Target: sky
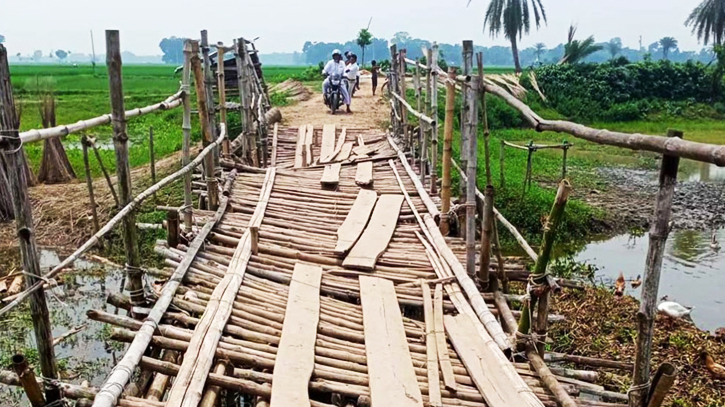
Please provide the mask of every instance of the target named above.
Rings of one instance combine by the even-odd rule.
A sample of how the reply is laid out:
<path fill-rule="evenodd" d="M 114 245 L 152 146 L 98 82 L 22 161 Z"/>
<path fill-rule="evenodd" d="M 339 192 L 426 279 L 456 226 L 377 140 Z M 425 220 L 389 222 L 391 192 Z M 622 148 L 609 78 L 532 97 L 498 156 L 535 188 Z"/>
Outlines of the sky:
<path fill-rule="evenodd" d="M 46 54 L 51 50 L 61 49 L 91 54 L 90 30 L 94 33 L 96 53 L 103 54 L 105 48 L 104 29 L 120 29 L 121 49 L 140 55 L 161 55 L 158 43 L 162 38 L 171 36 L 198 38 L 200 29 L 207 29 L 211 42 L 221 41 L 229 45 L 234 37 L 259 38 L 257 45 L 263 53 L 301 51 L 304 41 L 344 42 L 356 37 L 359 29 L 367 26 L 372 16 L 370 30 L 375 37 L 389 39 L 397 32 L 406 31 L 413 37 L 446 43 L 459 43 L 467 38 L 482 46 L 509 45 L 504 37 L 492 38 L 483 31 L 483 17 L 489 0 L 461 0 L 367 0 L 363 1 L 283 0 L 192 1 L 188 0 L 127 0 L 116 2 L 101 0 L 0 0 L 0 33 L 6 37 L 5 44 L 10 54 L 30 54 L 38 48 Z M 593 35 L 597 41 L 606 41 L 613 37 L 620 37 L 626 47 L 638 48 L 640 36 L 645 47 L 665 36 L 675 36 L 682 50 L 699 50 L 702 46 L 684 24 L 685 19 L 701 0 L 543 0 L 549 22 L 537 30 L 532 26 L 531 32 L 522 39 L 520 49 L 542 42 L 551 47 L 565 41 L 569 24 L 578 25 L 578 39 Z"/>

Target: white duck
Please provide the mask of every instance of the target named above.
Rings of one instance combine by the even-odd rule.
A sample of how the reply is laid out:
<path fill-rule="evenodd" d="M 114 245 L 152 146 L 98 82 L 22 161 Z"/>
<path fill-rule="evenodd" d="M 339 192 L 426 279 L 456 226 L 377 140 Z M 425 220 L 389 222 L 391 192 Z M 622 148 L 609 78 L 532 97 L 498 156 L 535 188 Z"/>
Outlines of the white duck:
<path fill-rule="evenodd" d="M 666 315 L 672 318 L 678 319 L 682 318 L 690 320 L 690 315 L 694 307 L 686 307 L 678 303 L 673 301 L 668 301 L 666 300 L 658 304 L 657 308 L 659 313 Z"/>
<path fill-rule="evenodd" d="M 711 249 L 716 251 L 720 249 L 720 245 L 717 239 L 716 233 L 713 231 L 712 233 L 710 245 Z"/>

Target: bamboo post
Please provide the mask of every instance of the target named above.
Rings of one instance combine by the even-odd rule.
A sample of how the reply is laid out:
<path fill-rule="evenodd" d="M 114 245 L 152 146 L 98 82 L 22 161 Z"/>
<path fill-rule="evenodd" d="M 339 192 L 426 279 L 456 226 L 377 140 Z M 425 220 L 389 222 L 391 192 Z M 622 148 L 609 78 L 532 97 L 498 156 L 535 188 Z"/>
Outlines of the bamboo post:
<path fill-rule="evenodd" d="M 406 77 L 407 65 L 405 60 L 407 52 L 407 49 L 401 49 L 398 54 L 398 67 L 399 71 L 398 86 L 398 93 L 403 99 L 407 100 L 407 94 Z M 403 135 L 403 139 L 407 145 L 408 149 L 412 151 L 413 146 L 410 137 L 410 132 L 408 126 L 408 111 L 400 102 L 400 111 L 402 129 Z"/>
<path fill-rule="evenodd" d="M 42 407 L 46 405 L 45 398 L 33 371 L 28 365 L 27 360 L 22 354 L 17 354 L 12 357 L 13 367 L 18 377 L 20 383 L 32 407 Z"/>
<path fill-rule="evenodd" d="M 505 144 L 504 140 L 501 140 L 499 155 L 499 159 L 500 179 L 500 188 L 505 188 L 504 162 L 505 160 Z"/>
<path fill-rule="evenodd" d="M 156 171 L 155 162 L 154 143 L 154 139 L 153 128 L 151 125 L 149 128 L 149 147 L 150 169 L 152 181 L 152 184 L 156 184 Z"/>
<path fill-rule="evenodd" d="M 167 213 L 167 242 L 170 247 L 174 248 L 179 245 L 180 239 L 180 228 L 179 215 L 178 211 L 174 210 L 168 210 Z"/>
<path fill-rule="evenodd" d="M 420 69 L 420 64 L 417 58 L 415 62 L 414 81 L 414 88 L 416 100 L 416 110 L 421 113 L 422 110 L 421 90 Z M 423 163 L 422 159 L 423 153 L 421 136 L 425 123 L 419 120 L 418 130 L 415 136 L 417 137 L 417 142 L 418 162 L 420 170 L 421 176 L 423 172 Z M 413 154 L 415 164 L 415 153 L 414 156 Z"/>
<path fill-rule="evenodd" d="M 677 370 L 674 365 L 667 363 L 663 363 L 658 369 L 653 380 L 647 407 L 661 407 L 665 397 L 673 385 L 676 377 Z"/>
<path fill-rule="evenodd" d="M 392 93 L 399 93 L 397 88 L 398 68 L 398 56 L 397 47 L 394 43 L 390 48 L 391 56 L 391 67 L 388 80 L 388 87 L 389 97 L 392 101 Z M 400 132 L 400 124 L 397 117 L 396 112 L 402 109 L 402 104 L 397 100 L 393 100 L 393 110 L 391 113 L 391 121 L 394 135 L 397 136 Z"/>
<path fill-rule="evenodd" d="M 479 96 L 481 82 L 479 77 L 473 77 L 464 96 L 467 100 L 468 114 L 466 123 L 468 138 L 468 148 L 467 173 L 468 181 L 466 191 L 467 195 L 465 204 L 466 206 L 466 226 L 465 230 L 466 242 L 466 255 L 467 261 L 466 268 L 468 275 L 474 278 L 476 274 L 475 263 L 476 258 L 475 245 L 476 230 L 475 226 L 476 210 L 476 199 L 475 194 L 476 188 L 477 166 L 477 150 L 478 108 L 477 103 Z"/>
<path fill-rule="evenodd" d="M 669 230 L 669 224 L 680 158 L 676 156 L 663 155 L 661 165 L 659 179 L 659 190 L 656 199 L 654 221 L 649 234 L 649 244 L 643 284 L 640 309 L 637 314 L 638 332 L 636 343 L 635 365 L 633 373 L 632 386 L 629 391 L 630 399 L 629 403 L 630 407 L 646 407 L 650 386 L 650 366 L 652 341 L 662 262 Z M 683 139 L 683 132 L 676 130 L 668 130 L 667 134 L 668 138 Z"/>
<path fill-rule="evenodd" d="M 569 149 L 571 145 L 566 141 L 564 141 L 563 144 L 563 150 L 562 171 L 562 179 L 565 179 L 567 174 L 567 157 L 568 149 Z"/>
<path fill-rule="evenodd" d="M 190 88 L 192 43 L 188 39 L 184 41 L 184 62 L 182 74 L 182 89 L 183 93 L 182 98 L 183 109 L 182 126 L 183 135 L 182 152 L 182 166 L 188 165 L 190 161 L 191 129 L 191 111 L 190 104 L 191 92 Z M 192 217 L 193 213 L 191 173 L 187 173 L 184 177 L 184 204 L 183 211 L 185 230 L 188 234 L 192 229 Z"/>
<path fill-rule="evenodd" d="M 441 234 L 445 236 L 449 234 L 450 230 L 450 223 L 449 215 L 451 200 L 451 173 L 453 121 L 453 116 L 455 112 L 455 84 L 449 80 L 446 84 L 446 100 L 444 130 L 444 141 L 442 163 L 441 209 L 441 217 L 440 226 Z M 449 79 L 455 78 L 456 72 L 455 67 L 449 67 L 448 74 Z"/>
<path fill-rule="evenodd" d="M 199 59 L 199 42 L 192 41 L 191 67 L 194 74 L 196 89 L 198 111 L 201 125 L 204 144 L 205 147 L 212 143 L 214 139 L 214 129 L 211 116 L 207 107 L 207 95 L 204 85 L 204 78 L 202 73 L 201 62 Z M 217 210 L 219 203 L 218 188 L 216 179 L 214 175 L 214 159 L 213 154 L 205 157 L 204 162 L 204 174 L 207 185 L 207 189 L 208 203 L 210 210 Z"/>
<path fill-rule="evenodd" d="M 224 57 L 227 49 L 222 42 L 217 42 L 217 87 L 219 98 L 220 124 L 222 122 L 226 127 L 227 123 L 226 99 L 225 78 L 225 72 Z M 226 139 L 222 144 L 222 153 L 224 157 L 229 156 L 230 152 L 229 139 Z"/>
<path fill-rule="evenodd" d="M 108 172 L 104 164 L 93 138 L 87 138 L 88 141 L 94 152 L 94 154 L 101 170 L 108 185 L 110 191 L 114 199 L 117 208 L 121 207 L 119 199 Z"/>
<path fill-rule="evenodd" d="M 42 274 L 39 263 L 39 258 L 36 246 L 32 209 L 28 194 L 28 182 L 25 171 L 9 170 L 7 176 L 12 202 L 21 258 L 23 265 L 25 283 L 27 288 L 39 281 Z M 11 169 L 23 168 L 25 164 L 25 154 L 19 137 L 18 128 L 20 123 L 15 107 L 6 48 L 0 43 L 0 135 L 0 150 L 5 160 L 6 168 Z M 31 296 L 30 307 L 42 375 L 49 378 L 58 378 L 57 373 L 51 326 L 44 292 L 41 288 Z M 45 391 L 46 402 L 52 402 L 60 399 L 60 391 L 56 388 L 46 384 Z"/>
<path fill-rule="evenodd" d="M 430 150 L 429 152 L 430 144 L 429 140 L 432 136 L 433 129 L 430 125 L 426 126 L 426 130 L 423 134 L 422 156 L 423 160 L 421 178 L 422 185 L 425 187 L 428 173 L 430 170 L 429 164 Z M 426 72 L 425 85 L 426 89 L 425 92 L 424 110 L 425 116 L 432 117 L 437 121 L 437 117 L 431 115 L 431 81 L 432 77 L 431 70 L 432 65 L 430 61 L 432 58 L 432 51 L 429 47 L 426 52 L 428 68 Z"/>
<path fill-rule="evenodd" d="M 438 87 L 437 85 L 438 65 L 437 61 L 438 57 L 438 45 L 435 41 L 432 46 L 431 59 L 429 65 L 431 69 L 431 107 L 432 115 L 428 116 L 436 118 L 431 133 L 431 148 L 432 152 L 431 159 L 431 194 L 437 194 L 437 168 L 438 146 L 439 135 L 438 132 Z"/>
<path fill-rule="evenodd" d="M 119 30 L 106 30 L 106 40 L 107 56 L 106 61 L 108 68 L 110 95 L 111 100 L 114 148 L 116 156 L 116 171 L 119 188 L 121 205 L 126 207 L 132 200 L 132 182 L 130 170 L 129 156 L 122 79 L 122 64 L 120 50 Z M 142 272 L 140 268 L 140 257 L 136 225 L 136 217 L 133 212 L 124 218 L 123 223 L 124 242 L 126 253 L 126 264 L 127 284 L 126 289 L 129 291 L 133 305 L 140 305 L 146 302 L 143 289 Z"/>
<path fill-rule="evenodd" d="M 88 143 L 87 136 L 83 135 L 81 138 L 81 141 L 85 174 L 86 181 L 89 193 L 89 199 L 90 203 L 94 229 L 94 233 L 97 233 L 100 227 L 94 193 L 93 189 L 93 185 L 89 162 L 88 149 Z"/>
<path fill-rule="evenodd" d="M 252 159 L 249 147 L 248 139 L 251 132 L 251 128 L 252 122 L 249 95 L 247 82 L 248 80 L 245 69 L 247 56 L 245 43 L 242 37 L 236 40 L 236 50 L 235 54 L 237 74 L 237 79 L 240 103 L 240 111 L 242 122 L 242 134 L 239 136 L 242 137 L 242 157 L 248 160 Z"/>
<path fill-rule="evenodd" d="M 481 233 L 481 243 L 478 279 L 481 284 L 481 287 L 486 287 L 489 283 L 489 271 L 491 256 L 491 246 L 493 238 L 493 233 L 494 215 L 493 211 L 494 201 L 494 188 L 489 184 L 486 188 L 484 194 L 484 200 Z"/>
<path fill-rule="evenodd" d="M 462 97 L 461 102 L 460 133 L 460 159 L 462 168 L 467 169 L 470 155 L 468 148 L 470 147 L 469 138 L 475 137 L 475 134 L 469 134 L 470 127 L 467 121 L 471 108 L 470 101 L 467 97 L 467 91 L 471 84 L 464 82 L 461 86 L 461 93 Z M 473 42 L 470 40 L 464 40 L 462 49 L 462 75 L 467 76 L 471 74 L 473 62 Z M 459 183 L 459 203 L 466 204 L 468 196 L 467 189 L 468 185 L 464 183 Z M 461 226 L 461 233 L 464 237 L 466 234 L 467 222 L 458 222 Z"/>
<path fill-rule="evenodd" d="M 522 202 L 527 191 L 530 186 L 530 180 L 532 169 L 532 157 L 533 153 L 532 144 L 534 142 L 530 142 L 528 149 L 527 156 L 527 162 L 524 181 L 523 180 Z"/>
<path fill-rule="evenodd" d="M 481 105 L 482 107 L 483 134 L 485 166 L 485 172 L 487 183 L 487 185 L 493 185 L 490 164 L 490 150 L 489 146 L 490 132 L 488 124 L 486 96 L 485 88 L 482 87 L 480 94 Z M 477 59 L 477 64 L 481 83 L 484 83 L 483 62 L 483 54 L 480 52 L 476 55 Z"/>
<path fill-rule="evenodd" d="M 531 299 L 524 302 L 519 323 L 519 332 L 525 335 L 534 330 L 539 337 L 536 344 L 539 354 L 543 357 L 544 348 L 548 325 L 548 307 L 549 289 L 546 271 L 551 255 L 558 227 L 563 217 L 565 207 L 572 187 L 566 180 L 561 180 L 553 206 L 544 226 L 544 232 L 540 251 L 531 275 L 531 288 L 529 292 Z M 536 326 L 531 330 L 531 312 L 538 302 L 538 307 Z"/>
<path fill-rule="evenodd" d="M 211 68 L 211 61 L 209 55 L 209 47 L 207 30 L 201 30 L 201 41 L 200 45 L 203 59 L 203 71 L 204 75 L 203 82 L 204 88 L 203 88 L 206 98 L 206 106 L 209 123 L 212 130 L 210 134 L 210 139 L 204 141 L 204 146 L 208 145 L 209 142 L 216 139 L 218 135 L 215 106 L 214 101 L 214 94 L 213 90 L 214 80 Z M 213 163 L 214 167 L 212 174 L 216 172 L 216 168 L 219 164 L 219 154 L 218 149 L 214 151 Z"/>

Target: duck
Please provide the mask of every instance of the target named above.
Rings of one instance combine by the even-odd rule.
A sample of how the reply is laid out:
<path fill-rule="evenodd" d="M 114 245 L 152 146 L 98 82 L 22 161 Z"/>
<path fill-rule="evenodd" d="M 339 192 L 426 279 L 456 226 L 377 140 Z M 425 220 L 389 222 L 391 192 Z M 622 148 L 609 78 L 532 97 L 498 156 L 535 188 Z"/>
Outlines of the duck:
<path fill-rule="evenodd" d="M 711 249 L 716 251 L 720 249 L 720 245 L 718 241 L 717 240 L 717 236 L 715 232 L 716 231 L 713 231 L 711 237 L 710 247 Z"/>
<path fill-rule="evenodd" d="M 615 290 L 614 294 L 619 297 L 623 296 L 626 286 L 626 284 L 624 276 L 622 272 L 621 271 L 615 283 Z"/>
<path fill-rule="evenodd" d="M 725 367 L 722 365 L 715 362 L 711 355 L 706 351 L 702 351 L 700 355 L 702 361 L 705 365 L 707 369 L 711 374 L 715 378 L 721 380 L 725 380 Z"/>
<path fill-rule="evenodd" d="M 715 339 L 721 342 L 725 342 L 725 327 L 721 327 L 717 329 L 716 329 L 714 333 L 714 335 Z"/>
<path fill-rule="evenodd" d="M 691 320 L 690 314 L 695 307 L 686 307 L 678 303 L 673 301 L 668 301 L 666 300 L 658 304 L 657 308 L 659 313 L 666 315 L 672 318 L 679 319 L 683 318 Z"/>
<path fill-rule="evenodd" d="M 642 285 L 641 275 L 638 275 L 636 279 L 632 281 L 631 282 L 631 286 L 634 290 L 635 289 Z"/>

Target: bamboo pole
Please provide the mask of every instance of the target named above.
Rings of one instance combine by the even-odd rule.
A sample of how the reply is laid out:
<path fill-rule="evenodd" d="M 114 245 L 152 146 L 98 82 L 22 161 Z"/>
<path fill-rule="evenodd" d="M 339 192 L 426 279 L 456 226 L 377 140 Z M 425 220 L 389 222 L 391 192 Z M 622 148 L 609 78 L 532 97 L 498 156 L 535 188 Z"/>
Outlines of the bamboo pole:
<path fill-rule="evenodd" d="M 501 140 L 500 148 L 499 153 L 499 159 L 500 181 L 500 188 L 505 188 L 505 177 L 504 173 L 505 153 L 505 141 Z"/>
<path fill-rule="evenodd" d="M 28 194 L 28 183 L 25 172 L 13 170 L 23 166 L 25 158 L 24 153 L 17 129 L 20 123 L 15 106 L 6 48 L 0 43 L 0 132 L 3 136 L 0 140 L 0 151 L 3 155 L 6 167 L 9 187 L 13 205 L 14 216 L 26 287 L 36 284 L 41 288 L 32 295 L 30 307 L 42 376 L 50 378 L 57 378 L 57 372 L 52 332 L 45 295 L 42 289 L 43 279 L 36 245 L 31 203 Z M 58 389 L 51 386 L 45 386 L 45 395 L 47 403 L 56 401 L 61 398 Z"/>
<path fill-rule="evenodd" d="M 226 130 L 222 129 L 220 136 L 212 145 L 208 146 L 187 166 L 161 180 L 159 183 L 150 187 L 141 193 L 131 202 L 123 208 L 105 225 L 79 248 L 44 275 L 45 280 L 53 278 L 65 268 L 69 266 L 83 254 L 100 241 L 100 238 L 111 230 L 124 219 L 130 213 L 138 207 L 141 203 L 155 192 L 191 171 L 199 165 L 206 156 L 212 152 L 212 149 L 219 145 L 224 137 L 226 137 Z M 43 286 L 43 282 L 37 282 L 17 295 L 15 299 L 0 310 L 0 316 L 4 315 Z"/>
<path fill-rule="evenodd" d="M 445 237 L 449 234 L 450 223 L 449 216 L 451 201 L 451 175 L 453 120 L 455 109 L 455 87 L 447 83 L 446 88 L 446 100 L 444 128 L 444 141 L 442 163 L 441 209 L 441 215 L 440 226 L 441 232 Z M 454 67 L 449 67 L 448 76 L 450 78 L 455 77 L 456 72 Z"/>
<path fill-rule="evenodd" d="M 112 113 L 114 147 L 116 156 L 116 171 L 119 188 L 121 205 L 127 206 L 132 200 L 132 182 L 130 168 L 128 145 L 128 138 L 125 115 L 122 79 L 122 66 L 119 34 L 118 30 L 106 30 L 106 46 L 107 54 L 106 61 L 108 68 L 109 83 Z M 143 272 L 140 267 L 140 257 L 135 215 L 132 211 L 123 220 L 123 232 L 126 255 L 126 262 L 125 269 L 127 277 L 126 289 L 130 293 L 132 302 L 136 305 L 142 305 L 146 301 L 143 289 Z"/>
<path fill-rule="evenodd" d="M 28 365 L 27 359 L 21 354 L 17 354 L 12 357 L 13 367 L 18 377 L 20 385 L 21 385 L 32 407 L 43 407 L 46 403 L 44 395 L 32 369 Z"/>
<path fill-rule="evenodd" d="M 491 251 L 491 246 L 493 234 L 492 228 L 493 230 L 494 217 L 493 213 L 494 191 L 493 186 L 489 185 L 485 188 L 481 233 L 481 243 L 479 261 L 479 266 L 478 279 L 482 287 L 488 287 L 490 278 L 489 275 L 490 271 Z"/>
<path fill-rule="evenodd" d="M 649 400 L 647 407 L 660 407 L 670 389 L 673 385 L 676 378 L 677 369 L 671 363 L 663 363 L 658 369 L 653 380 Z"/>
<path fill-rule="evenodd" d="M 397 84 L 398 70 L 397 65 L 399 60 L 397 50 L 397 45 L 395 44 L 390 45 L 391 66 L 388 79 L 388 94 L 391 105 L 391 123 L 393 135 L 397 137 L 399 133 L 399 123 L 400 119 L 397 112 L 402 108 L 398 106 L 399 102 L 393 100 L 392 93 L 397 92 Z"/>
<path fill-rule="evenodd" d="M 159 401 L 163 400 L 166 389 L 170 381 L 171 377 L 162 373 L 156 373 L 148 391 L 146 393 L 146 400 Z M 178 352 L 171 350 L 164 350 L 161 360 L 165 362 L 175 363 L 178 356 Z"/>
<path fill-rule="evenodd" d="M 152 184 L 156 184 L 156 165 L 155 161 L 154 142 L 153 128 L 151 125 L 149 128 L 149 146 L 150 170 L 151 174 Z M 153 197 L 156 198 L 156 196 Z"/>
<path fill-rule="evenodd" d="M 629 392 L 630 398 L 629 407 L 643 407 L 647 405 L 650 388 L 650 365 L 652 350 L 653 333 L 662 263 L 666 243 L 670 229 L 669 225 L 680 159 L 676 156 L 670 155 L 663 155 L 659 175 L 659 190 L 656 198 L 654 220 L 649 235 L 649 244 L 642 291 L 641 305 L 637 314 L 638 330 L 632 385 Z M 667 130 L 668 139 L 679 139 L 683 138 L 683 132 L 676 130 Z"/>
<path fill-rule="evenodd" d="M 400 95 L 392 91 L 392 96 L 396 98 L 407 110 L 406 115 L 408 112 L 412 114 L 421 121 L 429 124 L 434 125 L 435 119 L 428 117 L 422 113 L 418 110 L 413 109 L 411 105 Z"/>
<path fill-rule="evenodd" d="M 229 198 L 224 196 L 220 205 L 211 221 L 204 226 L 191 244 L 185 257 L 164 286 L 158 299 L 148 316 L 144 321 L 137 334 L 121 360 L 114 368 L 102 386 L 94 402 L 94 407 L 111 407 L 115 405 L 123 387 L 130 379 L 134 369 L 138 364 L 150 342 L 155 331 L 184 277 L 211 230 L 225 213 Z M 205 150 L 206 154 L 210 153 L 218 144 L 210 144 Z M 225 130 L 223 126 L 218 143 L 225 135 Z M 228 177 L 232 178 L 236 177 L 236 172 L 232 171 Z"/>
<path fill-rule="evenodd" d="M 90 169 L 88 153 L 88 142 L 87 138 L 84 134 L 81 139 L 84 166 L 86 182 L 88 188 L 89 194 L 89 199 L 90 203 L 93 222 L 94 229 L 94 233 L 97 233 L 100 228 L 95 199 L 93 188 L 93 184 Z"/>
<path fill-rule="evenodd" d="M 398 63 L 399 74 L 398 78 L 398 90 L 393 94 L 397 93 L 402 96 L 403 100 L 407 98 L 407 88 L 406 79 L 407 65 L 405 62 L 407 51 L 404 47 L 398 54 L 399 58 Z M 403 102 L 401 100 L 401 109 L 400 113 L 402 120 L 401 122 L 403 138 L 405 141 L 407 149 L 412 151 L 412 143 L 410 137 L 410 131 L 408 127 L 408 111 L 403 109 L 402 110 Z"/>
<path fill-rule="evenodd" d="M 220 124 L 221 123 L 227 126 L 226 92 L 225 85 L 225 73 L 224 56 L 227 49 L 222 42 L 217 42 L 217 87 L 219 98 Z M 222 154 L 227 157 L 230 153 L 229 140 L 227 138 L 222 144 Z"/>
<path fill-rule="evenodd" d="M 476 233 L 475 221 L 476 215 L 476 197 L 475 197 L 477 173 L 477 144 L 478 118 L 479 112 L 477 103 L 480 91 L 480 78 L 474 77 L 467 88 L 465 96 L 467 100 L 467 113 L 466 128 L 468 148 L 467 171 L 468 181 L 466 191 L 466 226 L 465 230 L 466 242 L 466 270 L 469 276 L 475 279 L 476 271 L 475 263 L 476 259 L 475 241 Z"/>
<path fill-rule="evenodd" d="M 237 75 L 238 90 L 240 102 L 240 113 L 242 121 L 242 132 L 239 137 L 241 137 L 242 157 L 247 160 L 251 160 L 251 153 L 249 149 L 248 137 L 251 132 L 251 113 L 249 103 L 249 97 L 247 83 L 248 80 L 246 74 L 245 64 L 247 56 L 246 51 L 246 46 L 242 38 L 235 40 L 235 56 Z"/>
<path fill-rule="evenodd" d="M 431 181 L 430 194 L 437 194 L 437 168 L 438 146 L 439 135 L 438 126 L 438 121 L 439 117 L 438 112 L 438 102 L 437 69 L 431 69 L 431 108 L 432 114 L 430 115 L 436 119 L 432 126 L 431 137 L 431 148 L 432 152 L 431 159 Z M 429 63 L 432 67 L 437 68 L 438 50 L 438 45 L 435 41 L 432 46 L 431 59 Z"/>
<path fill-rule="evenodd" d="M 211 67 L 211 60 L 209 54 L 209 50 L 208 34 L 207 30 L 201 30 L 201 40 L 199 44 L 202 56 L 203 68 L 203 88 L 205 96 L 207 117 L 211 130 L 209 138 L 202 138 L 205 147 L 211 141 L 216 139 L 218 134 L 217 129 L 216 114 L 214 98 L 213 86 L 215 82 Z M 214 173 L 219 162 L 219 151 L 217 148 L 213 155 L 213 166 L 212 173 Z M 215 203 L 210 203 L 212 210 L 216 210 Z M 197 86 L 197 101 L 199 97 L 198 84 Z"/>
<path fill-rule="evenodd" d="M 558 227 L 563 217 L 564 210 L 572 187 L 566 180 L 561 180 L 553 206 L 544 226 L 544 233 L 540 250 L 534 269 L 531 275 L 531 288 L 529 292 L 531 299 L 523 303 L 522 316 L 519 323 L 519 332 L 527 336 L 532 330 L 540 337 L 536 344 L 539 354 L 543 359 L 548 322 L 547 318 L 548 312 L 549 286 L 546 271 L 551 255 Z M 530 312 L 538 304 L 538 311 L 536 325 L 531 330 Z"/>
<path fill-rule="evenodd" d="M 180 229 L 179 214 L 177 210 L 171 210 L 167 212 L 167 242 L 170 247 L 176 247 L 180 242 Z"/>
<path fill-rule="evenodd" d="M 205 392 L 203 397 L 200 403 L 199 402 L 199 407 L 215 407 L 219 394 L 221 390 L 221 387 L 217 385 L 209 385 Z M 212 373 L 223 376 L 227 375 L 227 372 L 230 366 L 224 361 L 218 361 Z"/>
<path fill-rule="evenodd" d="M 182 74 L 182 89 L 183 93 L 182 100 L 183 107 L 182 128 L 183 135 L 182 148 L 182 166 L 188 166 L 190 159 L 191 133 L 191 109 L 190 104 L 191 92 L 190 88 L 191 74 L 191 63 L 192 45 L 190 40 L 186 39 L 184 42 L 184 62 Z M 188 234 L 192 229 L 193 206 L 192 199 L 191 173 L 187 173 L 184 177 L 184 206 L 183 211 L 185 230 Z"/>
<path fill-rule="evenodd" d="M 191 62 L 191 67 L 194 75 L 196 91 L 198 111 L 203 135 L 202 139 L 205 147 L 210 146 L 214 138 L 214 132 L 213 115 L 209 115 L 208 103 L 214 104 L 212 98 L 210 102 L 207 98 L 207 91 L 204 87 L 204 78 L 199 57 L 199 47 L 198 42 L 192 40 L 191 45 L 192 49 Z M 216 178 L 214 172 L 214 159 L 213 154 L 205 156 L 204 165 L 204 175 L 207 185 L 207 193 L 209 206 L 211 210 L 217 210 L 219 203 L 218 188 Z"/>
<path fill-rule="evenodd" d="M 484 145 L 485 171 L 487 185 L 493 185 L 492 176 L 490 165 L 490 150 L 489 146 L 490 132 L 488 122 L 486 98 L 485 88 L 481 87 L 480 97 L 480 101 L 482 108 L 483 135 Z M 483 54 L 480 52 L 476 55 L 479 74 L 479 79 L 482 84 L 484 81 Z"/>
<path fill-rule="evenodd" d="M 414 75 L 414 87 L 416 102 L 416 108 L 417 112 L 422 112 L 421 88 L 420 73 L 420 66 L 417 59 L 416 59 Z M 423 130 L 424 124 L 421 122 L 419 122 L 418 130 L 416 134 L 417 140 L 417 150 L 414 150 L 413 158 L 415 163 L 416 154 L 415 156 L 415 151 L 419 152 L 418 153 L 418 163 L 420 171 L 421 176 L 423 172 L 422 161 L 422 144 L 421 135 Z"/>
<path fill-rule="evenodd" d="M 467 81 L 461 84 L 461 96 L 460 139 L 460 147 L 459 151 L 461 164 L 464 169 L 468 169 L 468 161 L 470 157 L 469 149 L 470 145 L 469 138 L 475 137 L 475 131 L 470 133 L 471 129 L 469 121 L 471 107 L 471 101 L 468 95 L 468 89 L 470 85 Z M 468 77 L 471 73 L 473 65 L 473 41 L 469 40 L 464 40 L 462 44 L 462 75 Z M 467 184 L 459 183 L 459 203 L 465 205 L 468 199 Z M 461 226 L 461 236 L 467 236 L 468 222 L 458 222 Z"/>
<path fill-rule="evenodd" d="M 121 207 L 119 199 L 108 172 L 104 164 L 95 142 L 95 139 L 90 137 L 86 139 L 92 148 L 97 161 L 107 183 L 110 191 L 114 199 L 117 208 Z"/>
<path fill-rule="evenodd" d="M 421 181 L 424 186 L 426 185 L 427 177 L 430 167 L 429 159 L 430 155 L 430 139 L 433 133 L 433 125 L 428 125 L 423 134 L 423 143 L 422 148 L 423 160 L 421 176 Z M 427 69 L 425 73 L 425 87 L 424 114 L 429 117 L 431 117 L 431 78 L 432 78 L 430 69 Z M 429 47 L 426 51 L 426 55 L 428 62 L 432 57 L 432 51 Z"/>

